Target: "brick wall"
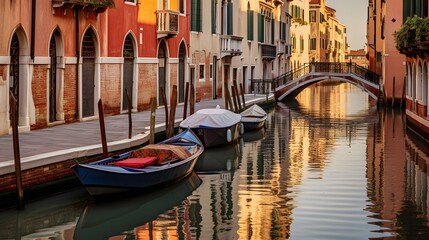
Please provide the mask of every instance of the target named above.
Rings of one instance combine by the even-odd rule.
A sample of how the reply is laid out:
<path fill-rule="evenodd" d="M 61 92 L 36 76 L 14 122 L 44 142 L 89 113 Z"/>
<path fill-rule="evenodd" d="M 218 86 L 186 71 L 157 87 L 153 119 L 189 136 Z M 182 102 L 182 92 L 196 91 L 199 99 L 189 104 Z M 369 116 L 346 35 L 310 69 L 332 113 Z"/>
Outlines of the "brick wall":
<path fill-rule="evenodd" d="M 48 65 L 33 65 L 33 75 L 31 84 L 34 103 L 35 105 L 35 124 L 31 125 L 31 129 L 33 130 L 47 127 L 47 103 L 48 105 L 47 98 L 47 91 Z"/>
<path fill-rule="evenodd" d="M 171 64 L 169 65 L 170 71 L 170 96 L 171 96 L 173 88 L 173 85 L 176 85 L 178 88 L 178 79 L 177 81 L 178 75 L 178 64 Z"/>
<path fill-rule="evenodd" d="M 137 102 L 138 107 L 138 111 L 150 110 L 150 101 L 151 97 L 157 97 L 157 64 L 140 64 L 138 70 L 139 68 L 138 77 L 138 104 Z"/>
<path fill-rule="evenodd" d="M 121 78 L 120 74 L 121 70 L 121 64 L 100 64 L 100 90 L 101 98 L 103 102 L 104 114 L 109 115 L 119 114 L 121 109 Z"/>
<path fill-rule="evenodd" d="M 66 65 L 64 71 L 64 118 L 66 123 L 76 122 L 77 121 L 75 117 L 76 103 L 76 65 Z"/>

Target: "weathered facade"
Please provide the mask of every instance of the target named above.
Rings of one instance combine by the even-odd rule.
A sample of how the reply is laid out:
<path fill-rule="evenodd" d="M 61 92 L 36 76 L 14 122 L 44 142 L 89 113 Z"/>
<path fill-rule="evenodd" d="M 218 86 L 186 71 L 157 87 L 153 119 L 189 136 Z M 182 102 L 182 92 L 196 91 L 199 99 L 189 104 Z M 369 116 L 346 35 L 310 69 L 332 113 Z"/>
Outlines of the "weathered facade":
<path fill-rule="evenodd" d="M 149 109 L 150 97 L 157 97 L 159 106 L 163 105 L 161 88 L 165 93 L 167 100 L 173 85 L 178 85 L 178 102 L 184 102 L 184 88 L 187 71 L 189 36 L 189 1 L 152 1 L 141 5 L 135 0 L 103 0 L 90 2 L 81 0 L 66 1 L 54 0 L 25 1 L 0 1 L 0 9 L 2 36 L 0 40 L 0 134 L 9 134 L 10 128 L 9 89 L 18 100 L 18 122 L 20 131 L 42 128 L 54 125 L 96 118 L 98 113 L 96 105 L 99 99 L 103 100 L 105 114 L 118 114 L 125 111 L 130 103 L 134 112 Z M 126 92 L 130 95 L 131 103 L 127 101 Z"/>
<path fill-rule="evenodd" d="M 406 70 L 405 84 L 407 125 L 417 133 L 429 140 L 429 112 L 428 108 L 429 96 L 428 92 L 429 90 L 428 63 L 429 59 L 429 32 L 427 28 L 429 25 L 429 13 L 428 0 L 402 0 L 403 13 L 402 18 L 399 18 L 398 21 L 403 21 L 402 25 L 395 34 L 396 47 L 406 58 L 405 68 Z"/>

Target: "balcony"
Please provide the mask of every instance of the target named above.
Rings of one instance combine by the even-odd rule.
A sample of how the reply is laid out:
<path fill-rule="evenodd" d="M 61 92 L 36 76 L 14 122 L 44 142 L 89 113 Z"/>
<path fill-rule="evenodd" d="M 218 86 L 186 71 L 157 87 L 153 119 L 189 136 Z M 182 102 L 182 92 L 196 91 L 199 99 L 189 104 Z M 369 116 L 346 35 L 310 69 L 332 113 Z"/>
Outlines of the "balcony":
<path fill-rule="evenodd" d="M 285 4 L 284 3 L 284 1 L 282 0 L 273 0 L 274 5 L 277 6 Z"/>
<path fill-rule="evenodd" d="M 267 44 L 263 44 L 262 42 L 261 47 L 261 56 L 263 60 L 272 60 L 276 58 L 276 47 L 275 45 Z"/>
<path fill-rule="evenodd" d="M 292 51 L 292 45 L 286 45 L 285 50 L 285 57 L 291 57 Z"/>
<path fill-rule="evenodd" d="M 242 41 L 243 37 L 234 36 L 228 35 L 221 35 L 220 37 L 221 45 L 220 43 L 221 49 L 221 58 L 225 57 L 226 56 L 234 56 L 241 55 L 242 53 Z"/>
<path fill-rule="evenodd" d="M 101 13 L 103 12 L 108 8 L 116 7 L 115 6 L 114 0 L 52 0 L 52 4 L 53 8 L 61 8 L 65 9 L 72 8 L 77 8 L 92 12 Z"/>
<path fill-rule="evenodd" d="M 156 12 L 157 16 L 157 37 L 160 38 L 169 37 L 173 37 L 177 35 L 179 31 L 179 12 L 174 11 L 170 10 L 159 10 Z"/>

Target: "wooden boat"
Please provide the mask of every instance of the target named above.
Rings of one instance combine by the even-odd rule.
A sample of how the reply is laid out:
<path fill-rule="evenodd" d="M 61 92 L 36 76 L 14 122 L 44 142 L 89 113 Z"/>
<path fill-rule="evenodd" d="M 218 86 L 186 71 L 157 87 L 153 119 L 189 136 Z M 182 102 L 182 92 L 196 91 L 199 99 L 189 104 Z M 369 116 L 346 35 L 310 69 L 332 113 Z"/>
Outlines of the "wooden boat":
<path fill-rule="evenodd" d="M 241 121 L 243 123 L 245 132 L 246 131 L 251 131 L 259 129 L 265 126 L 265 124 L 267 117 L 267 113 L 259 106 L 255 104 L 250 107 L 244 111 L 239 114 L 242 116 Z"/>
<path fill-rule="evenodd" d="M 240 132 L 244 130 L 241 125 L 241 115 L 235 113 L 228 110 L 217 108 L 212 108 L 208 109 L 202 109 L 196 112 L 184 120 L 180 124 L 180 128 L 183 129 L 191 128 L 199 138 L 206 148 L 223 145 L 234 142 L 239 138 Z"/>
<path fill-rule="evenodd" d="M 127 196 L 127 198 L 116 198 L 105 201 L 97 201 L 87 205 L 85 209 L 80 216 L 74 232 L 74 239 L 109 239 L 123 235 L 126 232 L 135 233 L 135 228 L 139 228 L 140 232 L 145 230 L 144 225 L 158 219 L 160 214 L 175 218 L 170 215 L 176 213 L 176 211 L 168 211 L 183 204 L 183 201 L 189 196 L 201 185 L 202 181 L 194 171 L 189 176 L 173 184 L 155 190 L 149 194 L 143 194 Z"/>
<path fill-rule="evenodd" d="M 82 164 L 78 163 L 71 167 L 88 192 L 92 195 L 108 194 L 136 189 L 146 189 L 180 180 L 192 172 L 198 158 L 205 149 L 198 138 L 191 130 L 187 129 L 181 133 L 171 138 L 156 144 L 150 144 L 142 148 L 108 158 L 88 164 Z"/>

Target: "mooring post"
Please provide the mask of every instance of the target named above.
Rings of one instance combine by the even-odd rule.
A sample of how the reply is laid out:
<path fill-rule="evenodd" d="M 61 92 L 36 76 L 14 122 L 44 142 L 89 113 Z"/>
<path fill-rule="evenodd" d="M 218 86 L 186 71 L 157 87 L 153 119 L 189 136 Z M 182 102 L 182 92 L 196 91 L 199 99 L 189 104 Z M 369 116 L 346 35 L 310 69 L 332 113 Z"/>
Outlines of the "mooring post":
<path fill-rule="evenodd" d="M 151 103 L 150 120 L 150 129 L 149 142 L 150 144 L 154 144 L 155 140 L 155 125 L 156 107 L 156 98 L 154 97 L 152 98 L 151 99 Z"/>
<path fill-rule="evenodd" d="M 189 90 L 189 82 L 186 82 L 185 89 L 185 96 L 184 103 L 183 116 L 183 120 L 185 120 L 187 115 L 188 98 Z"/>
<path fill-rule="evenodd" d="M 393 77 L 392 93 L 392 105 L 390 106 L 394 107 L 395 99 L 395 77 Z"/>
<path fill-rule="evenodd" d="M 167 132 L 167 138 L 169 138 L 173 136 L 174 135 L 174 131 L 175 115 L 177 103 L 177 86 L 175 85 L 173 85 L 172 96 L 171 94 L 170 103 L 170 121 Z"/>
<path fill-rule="evenodd" d="M 190 87 L 190 95 L 189 99 L 190 105 L 190 115 L 192 115 L 195 111 L 195 98 L 194 94 L 195 94 L 194 84 L 191 82 Z"/>
<path fill-rule="evenodd" d="M 130 97 L 128 93 L 127 89 L 125 89 L 126 96 L 128 104 L 127 103 L 128 111 L 128 138 L 131 139 L 132 137 L 132 115 L 131 113 L 132 109 L 132 105 Z"/>
<path fill-rule="evenodd" d="M 20 152 L 19 141 L 18 130 L 17 107 L 17 100 L 14 96 L 13 92 L 11 90 L 9 94 L 10 98 L 11 116 L 12 126 L 13 142 L 15 170 L 16 184 L 18 196 L 18 209 L 23 209 L 24 207 L 24 198 L 23 194 L 22 177 L 21 173 Z"/>
<path fill-rule="evenodd" d="M 240 83 L 241 95 L 243 103 L 243 110 L 247 109 L 246 108 L 246 106 L 244 94 L 244 88 L 242 83 Z"/>
<path fill-rule="evenodd" d="M 167 105 L 166 94 L 163 87 L 159 88 L 161 89 L 161 93 L 162 99 L 164 105 L 165 115 L 165 129 L 167 132 L 169 120 L 168 106 Z"/>
<path fill-rule="evenodd" d="M 239 92 L 238 89 L 239 91 L 238 87 L 237 82 L 236 80 L 233 81 L 234 89 L 235 93 L 234 94 L 237 99 L 237 101 L 238 107 L 237 112 L 241 112 L 242 108 Z"/>
<path fill-rule="evenodd" d="M 108 152 L 106 135 L 104 118 L 104 114 L 102 101 L 100 98 L 98 102 L 99 120 L 100 129 L 102 144 L 102 148 L 103 152 L 102 156 L 105 158 L 109 157 L 108 156 Z"/>

